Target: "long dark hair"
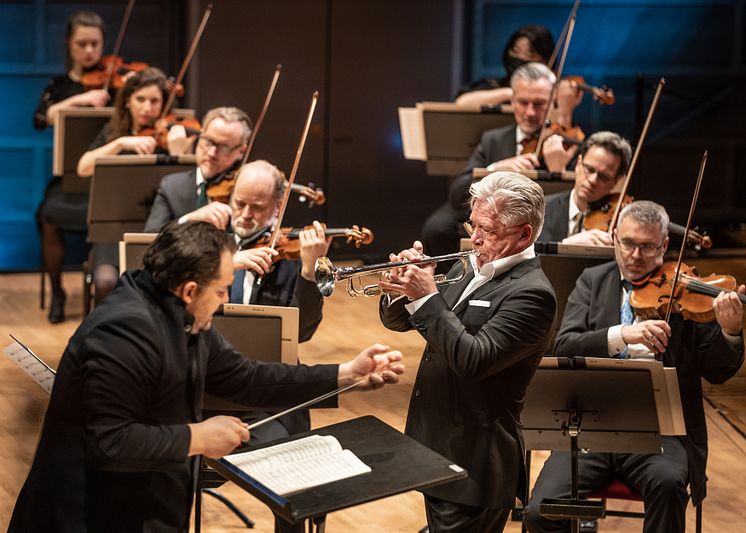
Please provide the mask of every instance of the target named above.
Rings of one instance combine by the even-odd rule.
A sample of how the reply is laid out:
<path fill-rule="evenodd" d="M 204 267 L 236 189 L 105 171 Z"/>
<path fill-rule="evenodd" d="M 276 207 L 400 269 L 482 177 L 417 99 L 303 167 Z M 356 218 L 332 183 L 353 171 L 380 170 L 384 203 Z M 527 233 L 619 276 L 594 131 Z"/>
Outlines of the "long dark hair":
<path fill-rule="evenodd" d="M 503 53 L 503 65 L 507 64 L 509 56 L 509 52 L 519 38 L 524 37 L 528 39 L 531 45 L 532 49 L 542 57 L 545 63 L 549 60 L 554 48 L 554 40 L 550 31 L 546 26 L 540 25 L 527 25 L 523 26 L 513 33 L 507 43 Z"/>
<path fill-rule="evenodd" d="M 165 75 L 160 69 L 154 67 L 150 67 L 136 73 L 128 79 L 123 87 L 117 93 L 114 106 L 115 112 L 110 122 L 111 130 L 109 136 L 108 141 L 124 136 L 131 135 L 133 125 L 130 111 L 127 105 L 131 96 L 137 91 L 148 86 L 155 85 L 160 88 L 164 106 L 168 96 L 167 81 Z"/>
<path fill-rule="evenodd" d="M 67 70 L 72 69 L 72 61 L 70 51 L 70 40 L 78 27 L 92 27 L 100 29 L 105 40 L 106 29 L 105 24 L 99 15 L 90 11 L 81 10 L 74 13 L 68 18 L 65 35 L 65 50 L 66 48 L 65 65 Z"/>

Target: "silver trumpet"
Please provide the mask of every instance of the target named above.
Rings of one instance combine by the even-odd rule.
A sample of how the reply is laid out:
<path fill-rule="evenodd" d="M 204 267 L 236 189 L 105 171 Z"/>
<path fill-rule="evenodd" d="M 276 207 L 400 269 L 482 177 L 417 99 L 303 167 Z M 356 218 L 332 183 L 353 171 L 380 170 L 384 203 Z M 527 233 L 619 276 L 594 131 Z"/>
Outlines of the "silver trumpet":
<path fill-rule="evenodd" d="M 332 295 L 336 283 L 344 280 L 348 282 L 347 291 L 348 295 L 355 297 L 360 295 L 369 296 L 379 295 L 382 291 L 378 284 L 364 285 L 360 283 L 356 287 L 354 279 L 373 274 L 380 274 L 395 268 L 413 265 L 429 264 L 455 260 L 461 260 L 464 267 L 462 273 L 454 278 L 448 278 L 443 274 L 434 275 L 436 284 L 445 285 L 456 283 L 462 280 L 466 274 L 469 256 L 478 256 L 480 252 L 476 250 L 471 250 L 432 257 L 424 257 L 418 260 L 398 261 L 355 267 L 334 267 L 329 257 L 321 257 L 317 259 L 315 266 L 315 280 L 320 293 L 327 298 Z"/>

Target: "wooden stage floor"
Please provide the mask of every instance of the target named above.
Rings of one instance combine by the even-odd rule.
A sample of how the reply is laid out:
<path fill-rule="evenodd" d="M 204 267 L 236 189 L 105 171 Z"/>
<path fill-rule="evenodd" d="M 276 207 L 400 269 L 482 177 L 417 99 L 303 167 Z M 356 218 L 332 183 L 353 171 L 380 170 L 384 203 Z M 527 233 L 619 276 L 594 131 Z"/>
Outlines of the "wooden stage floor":
<path fill-rule="evenodd" d="M 407 372 L 401 383 L 375 392 L 345 394 L 337 410 L 315 410 L 312 416 L 314 428 L 372 413 L 398 430 L 403 430 L 411 388 L 424 342 L 416 332 L 401 334 L 388 331 L 377 321 L 377 299 L 362 298 L 352 299 L 341 288 L 326 302 L 323 321 L 312 341 L 300 346 L 301 358 L 304 363 L 345 361 L 365 346 L 378 342 L 390 345 L 404 352 Z M 707 386 L 706 412 L 710 435 L 710 448 L 708 496 L 704 505 L 704 531 L 722 533 L 742 530 L 746 516 L 746 373 L 743 369 L 725 386 Z M 0 530 L 6 530 L 15 499 L 29 469 L 48 400 L 47 395 L 4 355 L 0 357 L 0 482 Z M 12 333 L 31 346 L 34 351 L 56 368 L 65 344 L 81 320 L 81 273 L 67 273 L 64 281 L 68 291 L 67 322 L 53 326 L 46 321 L 46 312 L 39 309 L 39 274 L 0 274 L 0 331 L 5 339 L 0 346 L 10 343 L 7 333 Z M 334 513 L 327 519 L 328 532 L 416 532 L 425 522 L 420 494 L 412 492 Z M 244 530 L 242 524 L 218 502 L 207 497 L 204 504 L 203 531 L 210 533 L 236 532 Z M 222 491 L 256 521 L 256 532 L 273 532 L 272 517 L 262 504 L 230 483 Z M 602 521 L 600 531 L 632 532 L 641 530 L 641 520 L 608 518 Z M 610 502 L 609 507 L 639 509 L 641 504 Z M 694 531 L 694 514 L 690 506 L 687 531 Z M 506 531 L 520 532 L 520 523 L 510 523 Z M 540 463 L 546 455 L 536 452 L 534 464 Z"/>

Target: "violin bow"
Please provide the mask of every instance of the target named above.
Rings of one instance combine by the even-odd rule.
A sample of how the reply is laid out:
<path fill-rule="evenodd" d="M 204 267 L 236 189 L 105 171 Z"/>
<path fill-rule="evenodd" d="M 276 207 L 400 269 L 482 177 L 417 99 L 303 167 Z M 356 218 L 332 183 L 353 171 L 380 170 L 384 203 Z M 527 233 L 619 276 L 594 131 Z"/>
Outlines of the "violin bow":
<path fill-rule="evenodd" d="M 168 99 L 162 110 L 161 119 L 165 118 L 170 113 L 171 109 L 174 104 L 176 95 L 176 87 L 182 82 L 184 77 L 198 45 L 212 10 L 213 4 L 209 3 L 203 15 L 201 22 L 193 39 L 189 50 L 183 62 L 180 70 L 174 83 L 173 89 L 170 91 Z"/>
<path fill-rule="evenodd" d="M 276 224 L 270 239 L 269 247 L 274 249 L 281 231 L 281 225 L 286 209 L 290 193 L 300 162 L 301 157 L 310 127 L 318 99 L 318 90 L 313 93 L 310 107 L 302 134 L 288 181 L 284 191 Z"/>
<path fill-rule="evenodd" d="M 247 163 L 257 135 L 260 128 L 263 122 L 273 95 L 276 85 L 280 75 L 282 66 L 279 63 L 276 67 L 273 78 L 262 109 L 252 130 L 247 145 L 247 147 L 242 158 L 239 168 Z"/>
<path fill-rule="evenodd" d="M 556 74 L 556 78 L 551 90 L 550 97 L 543 119 L 541 128 L 534 154 L 537 159 L 541 156 L 542 146 L 546 133 L 550 111 L 553 107 L 560 81 L 567 53 L 574 29 L 575 23 L 575 14 L 573 11 L 568 22 L 567 37 L 565 41 L 558 69 Z"/>
<path fill-rule="evenodd" d="M 568 32 L 570 20 L 574 18 L 576 14 L 580 4 L 580 0 L 575 0 L 573 7 L 570 14 L 556 43 L 553 51 L 548 61 L 547 62 L 547 66 L 552 69 L 556 60 L 561 44 L 564 40 Z"/>
<path fill-rule="evenodd" d="M 690 230 L 694 212 L 698 199 L 701 184 L 708 157 L 708 151 L 705 149 L 701 163 L 697 180 L 691 203 L 683 240 L 680 248 L 676 265 L 674 277 L 672 281 L 671 291 L 665 316 L 666 323 L 668 323 L 673 309 L 673 305 L 676 288 L 680 275 L 680 268 L 682 263 L 684 251 L 686 247 L 687 236 Z"/>
<path fill-rule="evenodd" d="M 649 127 L 658 104 L 662 90 L 665 85 L 665 79 L 661 78 L 658 83 L 654 97 L 649 110 L 639 139 L 638 140 L 633 156 L 620 192 L 620 201 L 617 202 L 608 230 L 608 234 L 612 236 L 617 224 L 622 205 L 622 201 L 625 196 L 629 186 L 630 180 L 636 168 L 638 159 L 643 145 L 647 135 Z"/>
<path fill-rule="evenodd" d="M 116 60 L 119 54 L 128 23 L 135 1 L 136 0 L 129 0 L 125 12 L 122 22 L 120 26 L 117 38 L 115 42 L 114 50 L 112 56 L 112 61 L 108 69 L 106 80 L 102 88 L 103 90 L 108 91 L 114 71 Z"/>

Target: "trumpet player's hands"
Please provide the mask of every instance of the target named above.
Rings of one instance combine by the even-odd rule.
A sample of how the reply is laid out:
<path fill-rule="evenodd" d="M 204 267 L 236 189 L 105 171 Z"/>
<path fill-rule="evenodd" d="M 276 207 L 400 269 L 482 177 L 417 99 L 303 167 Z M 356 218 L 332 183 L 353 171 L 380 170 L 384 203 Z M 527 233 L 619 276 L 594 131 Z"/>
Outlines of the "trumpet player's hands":
<path fill-rule="evenodd" d="M 743 305 L 738 298 L 738 294 L 742 295 L 746 293 L 746 286 L 740 285 L 736 291 L 722 292 L 714 299 L 713 304 L 716 319 L 723 332 L 732 336 L 738 336 L 742 333 L 743 323 Z"/>
<path fill-rule="evenodd" d="M 315 269 L 316 261 L 319 257 L 326 256 L 331 242 L 331 237 L 326 238 L 324 228 L 318 221 L 314 221 L 312 228 L 302 230 L 299 234 L 301 265 L 302 263 L 301 274 L 306 280 L 315 281 Z"/>
<path fill-rule="evenodd" d="M 404 295 L 412 300 L 416 300 L 429 294 L 437 292 L 434 276 L 435 264 L 421 264 L 394 268 L 384 274 L 384 279 L 378 284 L 384 292 L 391 292 Z M 395 262 L 418 260 L 426 257 L 423 252 L 423 247 L 421 241 L 415 241 L 412 247 L 401 252 L 397 255 L 390 253 L 390 260 Z"/>
<path fill-rule="evenodd" d="M 249 270 L 259 275 L 263 275 L 269 272 L 273 261 L 273 257 L 278 255 L 278 251 L 269 247 L 257 247 L 236 252 L 233 257 L 233 266 L 234 270 Z"/>
<path fill-rule="evenodd" d="M 402 353 L 396 350 L 390 350 L 390 346 L 375 344 L 360 352 L 353 360 L 339 365 L 338 376 L 338 384 L 340 388 L 361 380 L 364 382 L 354 388 L 367 390 L 380 388 L 387 383 L 397 383 L 400 375 L 404 373 L 405 366 L 401 363 Z"/>

